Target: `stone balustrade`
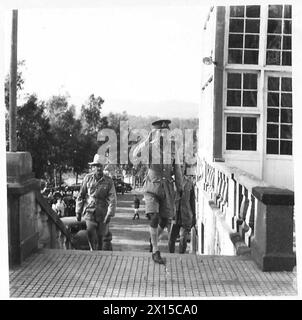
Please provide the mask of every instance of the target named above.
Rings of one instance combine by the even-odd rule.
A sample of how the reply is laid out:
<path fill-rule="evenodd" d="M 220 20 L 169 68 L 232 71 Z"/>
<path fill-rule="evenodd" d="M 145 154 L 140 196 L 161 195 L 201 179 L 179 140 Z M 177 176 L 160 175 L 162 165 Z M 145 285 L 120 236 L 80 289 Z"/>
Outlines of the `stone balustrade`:
<path fill-rule="evenodd" d="M 44 199 L 40 192 L 40 181 L 34 178 L 34 174 L 32 171 L 32 159 L 30 153 L 26 152 L 7 152 L 7 194 L 8 234 L 9 256 L 9 262 L 10 266 L 22 263 L 31 253 L 38 249 L 43 247 L 54 248 L 71 248 L 71 243 L 70 234 L 55 212 L 51 208 L 46 199 Z"/>
<path fill-rule="evenodd" d="M 198 210 L 199 214 L 198 221 L 201 237 L 199 237 L 199 254 L 251 255 L 263 271 L 270 270 L 292 270 L 295 264 L 295 256 L 293 250 L 293 222 L 294 194 L 291 190 L 277 188 L 268 184 L 254 176 L 244 171 L 221 162 L 208 162 L 204 160 L 198 162 L 202 169 L 197 183 L 198 191 Z"/>

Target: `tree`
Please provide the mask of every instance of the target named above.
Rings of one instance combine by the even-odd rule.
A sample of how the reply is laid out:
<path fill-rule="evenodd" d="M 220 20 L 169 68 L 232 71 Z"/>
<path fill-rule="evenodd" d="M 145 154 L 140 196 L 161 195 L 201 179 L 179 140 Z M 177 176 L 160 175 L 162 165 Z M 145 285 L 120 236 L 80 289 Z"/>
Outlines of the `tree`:
<path fill-rule="evenodd" d="M 20 60 L 22 61 L 18 61 L 17 66 L 17 93 L 21 91 L 23 89 L 24 81 L 24 80 L 21 68 L 25 66 L 25 60 Z M 5 86 L 4 84 L 5 90 L 5 104 L 7 111 L 9 108 L 9 95 L 10 85 L 9 80 L 10 82 L 10 77 L 8 74 L 5 79 Z"/>
<path fill-rule="evenodd" d="M 55 184 L 58 184 L 57 177 L 57 173 L 59 173 L 59 185 L 61 185 L 62 179 L 62 173 L 76 167 L 78 172 L 82 169 L 81 162 L 79 159 L 80 155 L 77 153 L 78 151 L 81 132 L 81 121 L 75 118 L 75 107 L 68 104 L 68 97 L 60 95 L 51 97 L 49 101 L 46 104 L 51 126 L 50 131 L 51 135 L 50 139 L 49 162 L 52 169 L 55 182 Z"/>
<path fill-rule="evenodd" d="M 45 113 L 45 107 L 43 102 L 38 102 L 37 95 L 30 95 L 25 104 L 17 109 L 17 147 L 19 151 L 26 151 L 30 152 L 33 160 L 33 170 L 38 178 L 42 178 L 47 170 L 49 151 L 50 125 Z"/>
<path fill-rule="evenodd" d="M 82 124 L 82 130 L 84 134 L 91 134 L 95 136 L 96 136 L 98 131 L 102 128 L 104 124 L 108 124 L 103 122 L 107 120 L 106 119 L 102 120 L 101 113 L 102 105 L 104 101 L 100 96 L 96 97 L 92 94 L 91 94 L 88 99 L 87 103 L 81 107 L 81 116 L 80 116 Z"/>

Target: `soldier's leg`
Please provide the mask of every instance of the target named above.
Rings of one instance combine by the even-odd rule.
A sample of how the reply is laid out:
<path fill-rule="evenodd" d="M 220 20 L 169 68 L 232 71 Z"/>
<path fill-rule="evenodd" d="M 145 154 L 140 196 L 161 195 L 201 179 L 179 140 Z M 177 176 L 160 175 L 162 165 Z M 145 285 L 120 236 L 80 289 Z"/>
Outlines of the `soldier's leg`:
<path fill-rule="evenodd" d="M 106 232 L 103 238 L 103 250 L 107 251 L 111 251 L 113 250 L 112 245 L 112 234 L 109 230 L 109 227 L 107 232 L 106 230 Z"/>
<path fill-rule="evenodd" d="M 180 234 L 179 249 L 179 253 L 184 253 L 186 252 L 187 244 L 189 233 L 189 229 L 185 227 L 181 227 L 180 230 Z"/>
<path fill-rule="evenodd" d="M 103 250 L 103 238 L 108 230 L 108 228 L 109 224 L 106 224 L 102 222 L 99 222 L 96 230 L 97 236 L 97 250 Z"/>
<path fill-rule="evenodd" d="M 173 223 L 170 229 L 169 237 L 168 242 L 168 246 L 170 254 L 175 252 L 175 245 L 177 237 L 180 231 L 180 226 L 174 223 Z"/>
<path fill-rule="evenodd" d="M 158 236 L 159 218 L 158 213 L 152 213 L 151 215 L 150 232 L 150 236 L 152 247 L 152 258 L 155 263 L 164 264 L 165 264 L 165 262 L 161 257 L 160 252 L 158 246 Z"/>
<path fill-rule="evenodd" d="M 158 232 L 159 220 L 159 216 L 157 212 L 153 212 L 155 213 L 150 213 L 151 220 L 150 223 L 150 235 L 152 247 L 152 251 L 154 254 L 157 250 L 158 252 Z"/>
<path fill-rule="evenodd" d="M 97 223 L 95 221 L 87 220 L 86 219 L 87 233 L 88 241 L 91 252 L 93 250 L 97 250 L 97 235 L 96 231 L 97 227 Z"/>
<path fill-rule="evenodd" d="M 158 235 L 159 213 L 159 200 L 156 196 L 152 194 L 146 193 L 144 197 L 145 199 L 146 208 L 146 212 L 150 215 L 151 220 L 150 221 L 150 238 L 152 253 L 152 258 L 155 263 L 163 264 L 165 263 L 163 259 L 161 258 L 160 253 L 158 249 Z"/>

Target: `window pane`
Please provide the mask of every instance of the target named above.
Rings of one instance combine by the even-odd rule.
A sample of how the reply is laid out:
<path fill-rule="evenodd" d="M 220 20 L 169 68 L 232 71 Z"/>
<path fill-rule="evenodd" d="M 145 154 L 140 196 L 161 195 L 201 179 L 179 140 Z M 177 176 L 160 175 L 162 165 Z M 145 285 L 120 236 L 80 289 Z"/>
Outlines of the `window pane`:
<path fill-rule="evenodd" d="M 259 46 L 259 36 L 257 35 L 246 35 L 245 38 L 245 48 L 258 48 Z"/>
<path fill-rule="evenodd" d="M 282 16 L 282 5 L 269 5 L 269 17 L 272 18 L 281 18 Z"/>
<path fill-rule="evenodd" d="M 282 55 L 282 65 L 287 65 L 291 66 L 292 65 L 291 52 L 284 52 L 283 50 Z"/>
<path fill-rule="evenodd" d="M 229 54 L 228 61 L 230 63 L 236 63 L 241 64 L 242 62 L 242 51 L 240 50 L 229 50 Z"/>
<path fill-rule="evenodd" d="M 281 125 L 281 138 L 288 139 L 292 139 L 292 125 Z"/>
<path fill-rule="evenodd" d="M 268 23 L 268 31 L 266 32 L 271 33 L 277 33 L 281 34 L 281 30 L 282 22 L 281 20 L 270 20 L 269 18 Z"/>
<path fill-rule="evenodd" d="M 260 7 L 259 5 L 257 6 L 246 6 L 246 16 L 249 17 L 260 17 Z"/>
<path fill-rule="evenodd" d="M 282 93 L 281 96 L 281 106 L 284 107 L 292 107 L 292 94 L 290 93 Z"/>
<path fill-rule="evenodd" d="M 270 138 L 279 138 L 279 125 L 271 124 L 267 124 L 267 137 Z"/>
<path fill-rule="evenodd" d="M 227 134 L 226 137 L 226 149 L 229 150 L 240 150 L 241 148 L 241 135 L 239 134 Z"/>
<path fill-rule="evenodd" d="M 267 59 L 266 63 L 269 65 L 280 65 L 280 52 L 276 51 L 267 51 Z"/>
<path fill-rule="evenodd" d="M 292 78 L 290 77 L 282 77 L 281 82 L 281 90 L 284 91 L 290 91 L 291 93 L 292 89 Z"/>
<path fill-rule="evenodd" d="M 292 32 L 292 21 L 288 20 L 285 20 L 284 22 L 284 26 L 283 33 L 286 34 L 291 34 Z"/>
<path fill-rule="evenodd" d="M 259 33 L 260 27 L 260 20 L 258 19 L 247 19 L 246 22 L 246 27 L 245 32 L 248 33 Z"/>
<path fill-rule="evenodd" d="M 239 117 L 228 117 L 227 120 L 227 132 L 241 132 L 241 118 Z"/>
<path fill-rule="evenodd" d="M 281 123 L 292 123 L 292 110 L 290 109 L 282 109 L 281 112 Z"/>
<path fill-rule="evenodd" d="M 279 106 L 279 93 L 276 93 L 268 92 L 267 101 L 267 105 L 270 106 Z"/>
<path fill-rule="evenodd" d="M 257 142 L 257 136 L 255 135 L 250 135 L 244 134 L 242 137 L 242 150 L 256 150 Z"/>
<path fill-rule="evenodd" d="M 230 34 L 229 37 L 229 45 L 228 43 L 229 48 L 243 48 L 243 35 L 239 34 Z"/>
<path fill-rule="evenodd" d="M 279 91 L 279 77 L 268 77 L 268 90 L 273 91 Z"/>
<path fill-rule="evenodd" d="M 280 154 L 287 155 L 292 155 L 292 141 L 281 140 L 280 143 Z"/>
<path fill-rule="evenodd" d="M 268 108 L 267 113 L 267 122 L 274 122 L 279 123 L 279 109 Z"/>
<path fill-rule="evenodd" d="M 244 117 L 243 120 L 243 132 L 246 133 L 257 133 L 257 127 L 256 123 L 257 119 L 256 118 L 248 117 Z"/>
<path fill-rule="evenodd" d="M 281 49 L 281 36 L 277 35 L 279 36 L 268 35 L 267 38 L 267 48 L 270 49 Z"/>
<path fill-rule="evenodd" d="M 258 51 L 245 50 L 244 55 L 244 64 L 258 64 Z"/>
<path fill-rule="evenodd" d="M 267 143 L 267 154 L 279 154 L 279 141 L 277 140 L 269 140 L 268 138 Z"/>
<path fill-rule="evenodd" d="M 228 73 L 227 83 L 227 87 L 229 88 L 236 89 L 241 89 L 241 74 L 239 73 Z"/>
<path fill-rule="evenodd" d="M 284 8 L 284 17 L 287 18 L 292 18 L 292 9 L 291 5 L 285 5 Z"/>
<path fill-rule="evenodd" d="M 230 6 L 230 16 L 233 17 L 243 17 L 244 15 L 244 6 Z"/>
<path fill-rule="evenodd" d="M 246 89 L 257 89 L 257 74 L 244 74 L 243 88 Z"/>
<path fill-rule="evenodd" d="M 236 32 L 243 33 L 244 27 L 244 20 L 242 19 L 230 19 L 229 30 L 229 32 Z"/>
<path fill-rule="evenodd" d="M 243 106 L 250 107 L 256 107 L 257 105 L 257 91 L 244 91 L 243 94 Z"/>
<path fill-rule="evenodd" d="M 292 48 L 292 37 L 290 36 L 283 36 L 283 49 L 291 50 Z"/>
<path fill-rule="evenodd" d="M 228 90 L 227 93 L 227 106 L 241 106 L 241 92 L 239 91 Z"/>

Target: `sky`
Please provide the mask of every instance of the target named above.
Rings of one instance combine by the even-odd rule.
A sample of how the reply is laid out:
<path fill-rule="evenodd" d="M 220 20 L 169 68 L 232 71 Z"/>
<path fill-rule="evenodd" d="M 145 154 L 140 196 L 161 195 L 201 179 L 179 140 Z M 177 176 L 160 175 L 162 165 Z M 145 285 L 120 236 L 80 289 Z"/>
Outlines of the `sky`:
<path fill-rule="evenodd" d="M 44 100 L 55 94 L 68 94 L 70 103 L 80 107 L 92 92 L 106 100 L 103 106 L 104 112 L 121 112 L 125 110 L 130 114 L 139 115 L 155 115 L 169 117 L 197 117 L 201 91 L 201 42 L 204 17 L 210 7 L 206 2 L 204 5 L 189 1 L 185 4 L 171 5 L 149 5 L 145 6 L 133 5 L 126 6 L 110 5 L 99 8 L 23 9 L 18 11 L 18 60 L 25 60 L 25 66 L 22 70 L 25 80 L 24 93 L 36 93 L 40 99 Z M 5 24 L 8 28 L 5 34 L 6 70 L 9 71 L 10 29 L 11 16 L 9 12 L 6 16 Z"/>

